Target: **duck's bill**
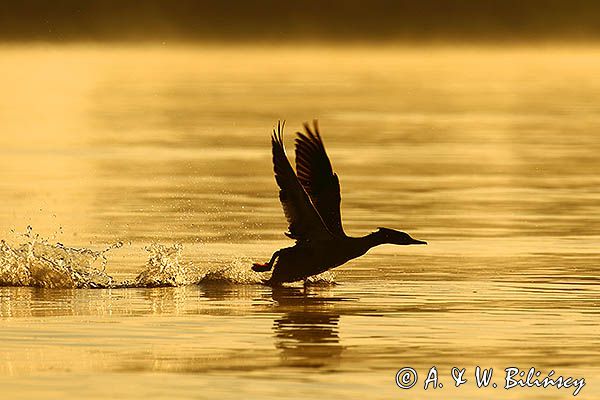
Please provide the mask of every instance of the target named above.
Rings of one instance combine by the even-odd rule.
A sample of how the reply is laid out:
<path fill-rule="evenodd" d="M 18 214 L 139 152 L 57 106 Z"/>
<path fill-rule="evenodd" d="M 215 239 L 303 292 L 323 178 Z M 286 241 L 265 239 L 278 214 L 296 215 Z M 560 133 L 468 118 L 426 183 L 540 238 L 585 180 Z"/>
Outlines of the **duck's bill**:
<path fill-rule="evenodd" d="M 419 240 L 415 239 L 412 239 L 414 240 L 410 243 L 413 244 L 422 244 L 427 245 L 427 243 L 428 242 Z"/>

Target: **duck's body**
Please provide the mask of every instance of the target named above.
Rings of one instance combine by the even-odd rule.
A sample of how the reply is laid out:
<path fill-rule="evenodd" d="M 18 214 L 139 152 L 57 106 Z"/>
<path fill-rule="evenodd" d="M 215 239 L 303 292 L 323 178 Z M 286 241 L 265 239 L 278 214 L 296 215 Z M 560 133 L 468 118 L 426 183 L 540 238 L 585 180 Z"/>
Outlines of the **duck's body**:
<path fill-rule="evenodd" d="M 293 282 L 303 280 L 311 276 L 319 274 L 343 264 L 366 253 L 369 248 L 363 243 L 362 238 L 352 238 L 348 237 L 346 238 L 309 242 L 298 242 L 293 247 L 284 248 L 276 252 L 272 275 L 268 282 L 273 283 Z"/>
<path fill-rule="evenodd" d="M 348 237 L 342 228 L 340 209 L 341 196 L 338 176 L 334 174 L 325 150 L 315 121 L 314 132 L 305 124 L 306 134 L 299 133 L 296 142 L 296 176 L 285 154 L 282 138 L 283 125 L 279 124 L 272 138 L 273 160 L 276 180 L 280 188 L 280 198 L 289 226 L 288 238 L 296 239 L 296 245 L 278 250 L 267 264 L 254 264 L 253 271 L 266 272 L 274 268 L 273 273 L 266 283 L 271 284 L 300 281 L 341 265 L 352 259 L 362 256 L 372 247 L 386 243 L 402 245 L 427 243 L 412 238 L 406 233 L 385 228 L 380 228 L 376 231 L 363 237 Z"/>

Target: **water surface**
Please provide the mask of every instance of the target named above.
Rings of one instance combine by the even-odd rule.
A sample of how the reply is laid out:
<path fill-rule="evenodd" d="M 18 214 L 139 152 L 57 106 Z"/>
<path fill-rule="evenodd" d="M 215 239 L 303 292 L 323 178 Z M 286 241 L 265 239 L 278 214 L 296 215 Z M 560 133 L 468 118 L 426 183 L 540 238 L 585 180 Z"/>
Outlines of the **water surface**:
<path fill-rule="evenodd" d="M 72 263 L 90 259 L 117 283 L 132 282 L 155 253 L 144 250 L 155 243 L 178 248 L 158 261 L 205 277 L 192 282 L 172 281 L 179 287 L 86 289 L 15 286 L 0 288 L 0 382 L 9 398 L 190 398 L 241 397 L 252 398 L 344 396 L 358 398 L 569 398 L 573 390 L 477 389 L 473 382 L 454 389 L 448 373 L 452 366 L 466 367 L 469 379 L 475 366 L 495 367 L 498 385 L 503 384 L 501 370 L 512 365 L 587 379 L 579 398 L 600 397 L 599 311 L 600 174 L 600 48 L 517 48 L 203 47 L 151 46 L 7 46 L 0 49 L 0 197 L 0 235 L 13 250 L 25 243 L 19 259 L 29 266 L 34 258 L 26 244 L 45 239 L 51 250 L 59 242 L 70 248 L 91 249 L 96 253 L 68 253 Z M 273 289 L 260 285 L 248 266 L 291 242 L 281 234 L 286 228 L 272 173 L 268 133 L 277 119 L 287 119 L 289 154 L 293 131 L 312 118 L 319 118 L 324 140 L 342 186 L 342 211 L 346 232 L 360 236 L 381 225 L 404 230 L 430 245 L 406 247 L 383 246 L 341 268 L 319 285 Z M 404 392 L 393 383 L 396 370 L 410 365 L 421 374 L 417 387 Z M 428 369 L 437 365 L 444 389 L 423 391 L 422 382 Z M 23 237 L 29 224 L 40 237 Z M 46 257 L 65 260 L 63 249 Z M 4 269 L 13 272 L 16 264 L 4 260 Z M 122 246 L 97 254 L 120 241 Z"/>

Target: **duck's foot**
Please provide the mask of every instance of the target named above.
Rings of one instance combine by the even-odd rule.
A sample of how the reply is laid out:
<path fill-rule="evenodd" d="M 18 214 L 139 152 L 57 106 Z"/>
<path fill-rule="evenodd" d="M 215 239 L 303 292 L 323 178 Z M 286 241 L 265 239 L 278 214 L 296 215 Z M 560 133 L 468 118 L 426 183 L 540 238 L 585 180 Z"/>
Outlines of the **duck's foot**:
<path fill-rule="evenodd" d="M 256 272 L 266 272 L 270 270 L 272 266 L 267 263 L 262 264 L 260 263 L 253 263 L 252 270 Z"/>
<path fill-rule="evenodd" d="M 261 283 L 266 286 L 268 286 L 275 289 L 276 288 L 280 288 L 284 287 L 282 283 L 283 282 L 274 281 L 270 279 L 263 279 Z"/>

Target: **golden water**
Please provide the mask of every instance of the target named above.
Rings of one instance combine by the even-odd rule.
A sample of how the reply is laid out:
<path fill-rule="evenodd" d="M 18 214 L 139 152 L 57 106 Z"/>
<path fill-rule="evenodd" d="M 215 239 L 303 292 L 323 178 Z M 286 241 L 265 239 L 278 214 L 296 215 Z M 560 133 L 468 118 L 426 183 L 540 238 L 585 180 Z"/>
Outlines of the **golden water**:
<path fill-rule="evenodd" d="M 368 398 L 522 398 L 559 399 L 572 397 L 573 389 L 502 389 L 504 368 L 512 366 L 586 379 L 580 398 L 600 398 L 600 295 L 598 270 L 600 262 L 600 49 L 579 47 L 514 48 L 206 47 L 38 46 L 0 47 L 0 239 L 0 282 L 11 287 L 0 287 L 0 382 L 5 398 L 275 398 L 353 397 Z M 248 269 L 252 261 L 266 261 L 275 249 L 292 243 L 281 234 L 286 228 L 272 175 L 268 132 L 277 119 L 287 119 L 290 154 L 293 130 L 314 117 L 319 118 L 323 137 L 342 185 L 344 224 L 350 234 L 361 235 L 379 226 L 398 228 L 429 242 L 429 246 L 379 247 L 303 291 L 299 286 L 275 290 L 259 285 L 260 277 Z M 410 365 L 419 372 L 419 383 L 410 390 L 399 389 L 394 381 L 397 370 Z M 472 373 L 476 365 L 493 369 L 498 388 L 477 388 Z M 424 375 L 435 364 L 445 388 L 423 390 Z M 454 366 L 467 368 L 467 384 L 455 389 L 448 370 Z"/>

